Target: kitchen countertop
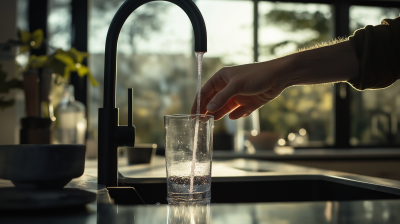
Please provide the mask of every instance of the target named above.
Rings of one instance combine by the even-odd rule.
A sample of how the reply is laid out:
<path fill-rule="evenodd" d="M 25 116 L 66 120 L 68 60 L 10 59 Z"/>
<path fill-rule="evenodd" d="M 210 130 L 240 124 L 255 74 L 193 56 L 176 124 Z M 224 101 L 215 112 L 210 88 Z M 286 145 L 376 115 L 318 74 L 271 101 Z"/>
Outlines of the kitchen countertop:
<path fill-rule="evenodd" d="M 253 154 L 248 153 L 229 151 L 213 151 L 213 159 L 230 159 L 241 158 L 263 160 L 275 161 L 296 160 L 319 160 L 317 161 L 326 160 L 371 160 L 369 159 L 378 160 L 400 160 L 400 148 L 387 148 L 383 149 L 375 148 L 339 149 L 295 149 L 291 147 L 277 147 L 273 150 L 258 150 Z"/>
<path fill-rule="evenodd" d="M 294 149 L 290 147 L 277 147 L 273 150 L 257 150 L 254 154 L 233 152 L 231 151 L 214 151 L 213 158 L 221 160 L 228 160 L 237 158 L 241 158 L 261 160 L 283 162 L 289 163 L 294 165 L 310 167 L 321 169 L 332 170 L 369 176 L 396 180 L 400 180 L 400 171 L 398 168 L 400 165 L 400 148 L 369 148 L 335 149 Z"/>
<path fill-rule="evenodd" d="M 71 181 L 66 187 L 71 188 L 77 188 L 97 193 L 97 200 L 82 208 L 54 211 L 45 211 L 32 213 L 28 212 L 20 213 L 0 213 L 0 223 L 141 223 L 145 224 L 168 223 L 191 223 L 191 219 L 199 223 L 252 223 L 256 224 L 261 223 L 277 224 L 286 223 L 307 223 L 311 224 L 318 223 L 400 223 L 400 200 L 376 200 L 342 201 L 300 202 L 262 203 L 232 204 L 212 204 L 208 206 L 193 207 L 195 206 L 180 207 L 163 205 L 124 206 L 111 204 L 106 188 L 96 183 L 96 161 L 88 161 L 84 175 Z M 213 181 L 239 180 L 244 181 L 261 180 L 274 180 L 289 178 L 326 178 L 340 182 L 351 182 L 355 184 L 362 184 L 372 189 L 400 194 L 400 181 L 396 181 L 351 174 L 303 167 L 276 162 L 259 161 L 246 159 L 237 159 L 228 161 L 213 161 Z M 165 168 L 162 157 L 156 157 L 154 161 L 150 164 L 128 166 L 125 159 L 119 159 L 119 171 L 126 177 L 124 181 L 140 183 L 147 180 L 165 182 Z M 10 181 L 0 179 L 0 188 L 13 186 Z"/>
<path fill-rule="evenodd" d="M 362 183 L 370 184 L 371 189 L 381 189 L 392 193 L 393 189 L 384 189 L 387 187 L 399 188 L 399 190 L 395 192 L 400 194 L 400 185 L 400 181 L 371 177 L 360 175 L 334 171 L 313 168 L 294 165 L 279 162 L 254 160 L 248 159 L 235 159 L 231 160 L 213 160 L 212 177 L 212 182 L 235 181 L 273 180 L 298 179 L 319 179 L 324 180 L 328 179 L 340 183 L 346 183 L 353 180 L 353 184 Z M 161 156 L 156 156 L 150 164 L 128 165 L 125 158 L 119 158 L 119 171 L 125 178 L 120 178 L 119 182 L 129 184 L 148 182 L 159 183 L 166 183 L 165 158 Z M 84 172 L 89 172 L 93 175 L 96 175 L 88 169 Z"/>

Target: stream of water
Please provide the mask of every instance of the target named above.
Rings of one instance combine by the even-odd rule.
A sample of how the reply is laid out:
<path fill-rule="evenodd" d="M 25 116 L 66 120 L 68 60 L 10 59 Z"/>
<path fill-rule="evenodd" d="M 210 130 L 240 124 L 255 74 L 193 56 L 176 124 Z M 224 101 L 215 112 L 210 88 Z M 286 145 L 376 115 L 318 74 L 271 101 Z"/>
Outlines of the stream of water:
<path fill-rule="evenodd" d="M 199 119 L 200 109 L 201 89 L 201 81 L 202 65 L 202 61 L 204 53 L 205 52 L 196 52 L 197 58 L 198 70 L 197 91 L 197 105 L 196 112 L 195 131 L 194 137 L 193 152 L 191 167 L 190 182 L 190 186 L 189 193 L 193 193 L 194 173 L 195 169 L 196 155 L 198 139 Z"/>

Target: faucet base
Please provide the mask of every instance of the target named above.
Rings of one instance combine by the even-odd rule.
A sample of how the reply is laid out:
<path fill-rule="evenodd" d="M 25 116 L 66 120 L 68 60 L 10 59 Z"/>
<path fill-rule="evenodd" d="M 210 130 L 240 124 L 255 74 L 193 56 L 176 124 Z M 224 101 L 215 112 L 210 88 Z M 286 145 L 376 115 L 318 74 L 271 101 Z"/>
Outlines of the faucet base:
<path fill-rule="evenodd" d="M 119 108 L 99 108 L 98 136 L 98 184 L 102 184 L 108 187 L 114 186 L 118 186 L 118 159 L 117 150 L 118 146 L 116 142 L 114 137 L 117 131 L 118 125 Z"/>

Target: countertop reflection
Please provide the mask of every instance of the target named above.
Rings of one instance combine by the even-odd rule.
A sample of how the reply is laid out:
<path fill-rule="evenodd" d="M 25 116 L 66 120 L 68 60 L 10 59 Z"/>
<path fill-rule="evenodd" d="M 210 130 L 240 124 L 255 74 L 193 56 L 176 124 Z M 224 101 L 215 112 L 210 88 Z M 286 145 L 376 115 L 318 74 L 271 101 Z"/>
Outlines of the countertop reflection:
<path fill-rule="evenodd" d="M 167 205 L 153 206 L 118 206 L 118 212 L 114 218 L 115 223 L 165 224 L 177 223 L 206 224 L 223 224 L 227 223 L 232 224 L 242 224 L 246 223 L 257 224 L 262 224 L 266 223 L 271 224 L 293 224 L 303 223 L 312 224 L 335 223 L 361 223 L 365 224 L 372 223 L 400 223 L 400 201 L 387 201 L 359 201 L 339 202 L 335 201 L 319 202 L 266 203 L 248 204 L 213 204 L 206 206 L 171 206 Z"/>

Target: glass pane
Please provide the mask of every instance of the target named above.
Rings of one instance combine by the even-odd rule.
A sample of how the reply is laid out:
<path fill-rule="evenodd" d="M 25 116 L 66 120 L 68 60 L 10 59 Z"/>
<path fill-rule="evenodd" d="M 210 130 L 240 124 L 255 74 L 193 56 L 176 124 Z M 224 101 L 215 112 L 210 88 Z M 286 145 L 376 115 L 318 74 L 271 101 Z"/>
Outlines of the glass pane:
<path fill-rule="evenodd" d="M 260 109 L 260 125 L 261 131 L 265 131 L 278 133 L 283 139 L 279 141 L 280 145 L 305 146 L 320 146 L 333 144 L 331 121 L 332 123 L 332 108 L 333 90 L 332 85 L 316 85 L 314 86 L 298 86 L 287 89 L 277 98 Z M 332 40 L 332 18 L 330 5 L 322 4 L 281 3 L 259 2 L 259 43 L 260 61 L 269 60 L 289 54 L 301 48 L 308 47 L 320 42 Z"/>
<path fill-rule="evenodd" d="M 352 34 L 355 30 L 365 27 L 367 25 L 379 25 L 383 19 L 388 18 L 394 19 L 395 18 L 399 16 L 399 9 L 395 8 L 384 8 L 380 7 L 362 6 L 351 6 L 350 9 L 350 29 Z"/>
<path fill-rule="evenodd" d="M 72 20 L 71 7 L 71 0 L 49 0 L 48 3 L 48 17 L 47 22 L 48 50 L 48 54 L 54 53 L 56 49 L 60 48 L 64 50 L 69 50 L 71 47 L 71 37 L 72 29 L 71 24 Z"/>
<path fill-rule="evenodd" d="M 134 118 L 133 122 L 137 129 L 137 142 L 146 143 L 156 143 L 160 146 L 164 146 L 164 139 L 163 116 L 168 114 L 189 113 L 195 95 L 197 78 L 196 71 L 196 61 L 192 41 L 193 30 L 189 19 L 181 9 L 171 3 L 163 2 L 152 2 L 141 7 L 132 14 L 122 29 L 118 44 L 118 51 L 117 106 L 120 110 L 120 124 L 125 125 L 127 121 L 127 88 L 134 88 Z M 246 1 L 200 1 L 196 1 L 202 13 L 206 23 L 208 34 L 208 52 L 204 55 L 202 84 L 224 65 L 240 64 L 252 62 L 252 2 Z M 90 87 L 90 126 L 94 134 L 97 129 L 97 108 L 102 107 L 104 54 L 104 48 L 107 30 L 112 18 L 122 1 L 112 0 L 93 0 L 90 8 L 89 57 L 90 67 L 95 77 L 100 83 L 100 87 Z M 241 18 L 236 17 L 240 12 Z M 223 16 L 220 12 L 226 12 Z"/>
<path fill-rule="evenodd" d="M 17 3 L 17 28 L 20 29 L 27 31 L 29 31 L 28 6 L 29 3 L 28 0 L 18 0 Z"/>
<path fill-rule="evenodd" d="M 400 83 L 396 82 L 395 84 L 383 90 L 375 91 L 365 91 L 361 92 L 353 89 L 351 93 L 351 137 L 350 142 L 352 146 L 361 145 L 398 145 L 400 142 L 399 122 L 400 108 Z M 352 31 L 370 25 L 379 25 L 384 18 L 389 18 L 393 19 L 399 16 L 399 9 L 395 8 L 368 7 L 362 6 L 352 6 L 350 9 L 350 27 Z"/>
<path fill-rule="evenodd" d="M 17 3 L 17 18 L 16 20 L 17 24 L 17 28 L 25 31 L 29 31 L 29 26 L 28 11 L 29 1 L 27 0 L 18 0 Z M 29 52 L 26 52 L 22 54 L 18 54 L 16 57 L 16 61 L 18 65 L 20 71 L 22 71 L 28 63 L 29 59 Z"/>
<path fill-rule="evenodd" d="M 207 27 L 208 43 L 208 51 L 205 57 L 213 60 L 220 59 L 223 65 L 234 65 L 254 62 L 253 59 L 253 3 L 249 1 L 232 1 L 198 0 L 196 2 L 204 18 Z M 215 74 L 213 73 L 217 71 L 210 72 L 209 75 Z"/>
<path fill-rule="evenodd" d="M 229 66 L 252 63 L 254 62 L 253 53 L 253 1 L 226 1 L 204 0 L 195 1 L 203 15 L 207 27 L 208 43 L 208 51 L 204 57 L 203 66 L 202 85 L 213 75 L 224 66 Z M 222 150 L 243 149 L 243 140 L 244 136 L 240 135 L 236 140 L 240 142 L 235 146 L 233 137 L 240 126 L 238 121 L 232 121 L 226 115 L 223 119 L 214 122 L 214 150 Z M 244 120 L 249 121 L 249 117 Z"/>

